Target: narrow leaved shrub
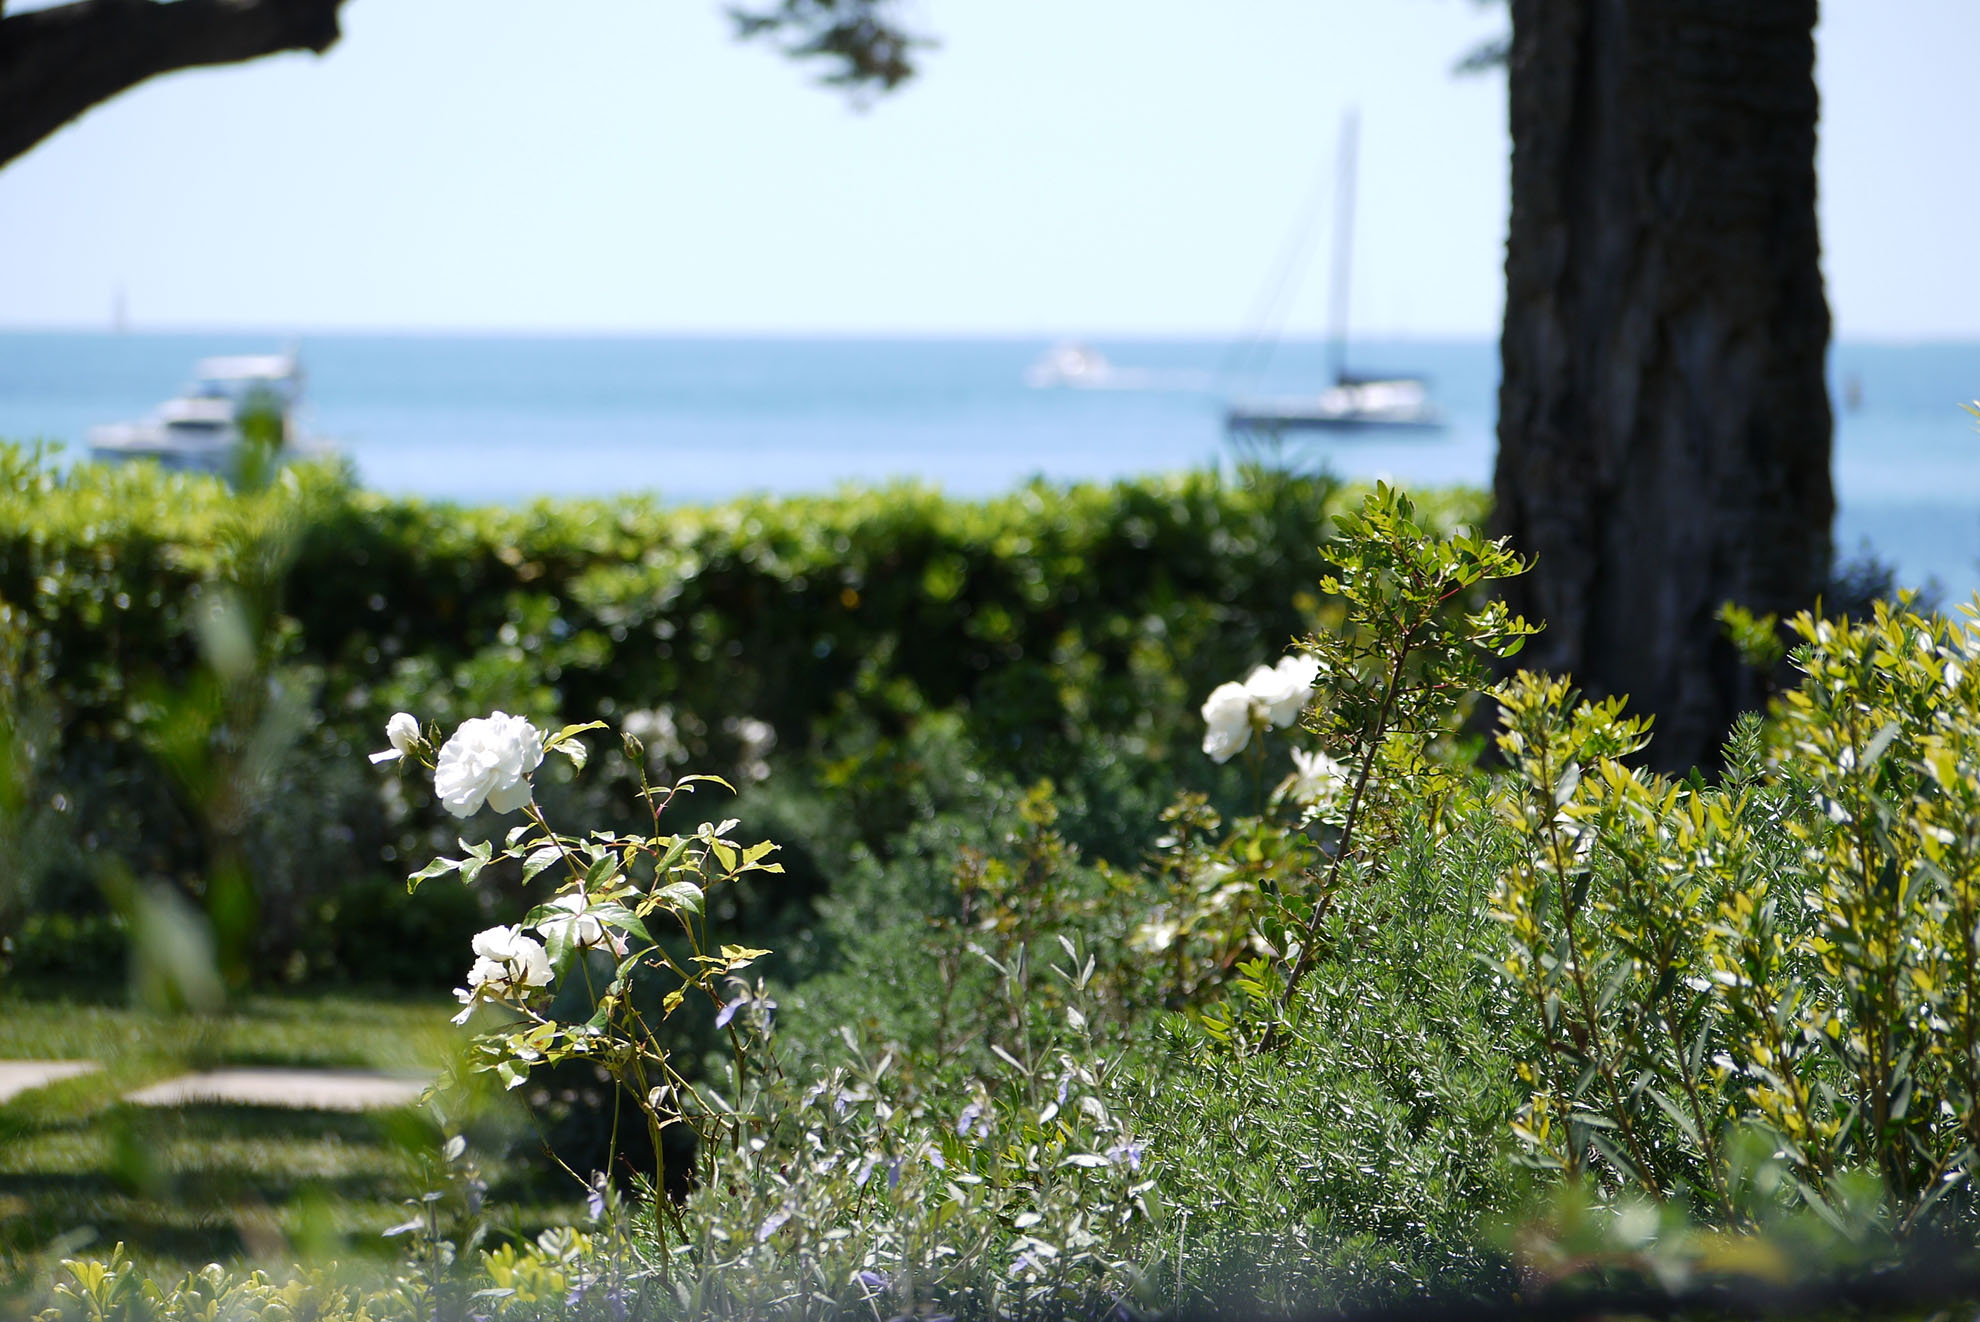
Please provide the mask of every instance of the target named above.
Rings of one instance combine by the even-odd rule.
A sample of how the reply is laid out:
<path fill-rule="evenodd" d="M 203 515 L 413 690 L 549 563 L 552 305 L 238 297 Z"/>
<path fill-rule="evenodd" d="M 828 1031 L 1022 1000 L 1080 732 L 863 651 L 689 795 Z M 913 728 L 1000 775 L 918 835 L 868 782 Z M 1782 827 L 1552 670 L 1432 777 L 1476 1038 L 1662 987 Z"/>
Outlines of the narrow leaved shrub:
<path fill-rule="evenodd" d="M 1870 1181 L 1876 1222 L 1900 1234 L 1970 1202 L 1980 1114 L 1980 696 L 1974 627 L 1879 602 L 1869 620 L 1793 620 L 1798 686 L 1781 694 L 1767 722 L 1746 721 L 1730 745 L 1725 783 L 1675 782 L 1630 768 L 1624 759 L 1648 738 L 1647 723 L 1623 715 L 1621 702 L 1582 703 L 1564 681 L 1522 674 L 1503 686 L 1501 746 L 1517 770 L 1500 803 L 1523 848 L 1493 898 L 1509 939 L 1504 967 L 1527 1001 L 1520 1069 L 1534 1090 L 1517 1129 L 1529 1153 L 1547 1167 L 1661 1198 L 1682 1195 L 1722 1222 L 1754 1217 L 1778 1188 L 1839 1224 Z M 1770 1172 L 1754 1170 L 1746 1134 L 1757 1134 Z"/>

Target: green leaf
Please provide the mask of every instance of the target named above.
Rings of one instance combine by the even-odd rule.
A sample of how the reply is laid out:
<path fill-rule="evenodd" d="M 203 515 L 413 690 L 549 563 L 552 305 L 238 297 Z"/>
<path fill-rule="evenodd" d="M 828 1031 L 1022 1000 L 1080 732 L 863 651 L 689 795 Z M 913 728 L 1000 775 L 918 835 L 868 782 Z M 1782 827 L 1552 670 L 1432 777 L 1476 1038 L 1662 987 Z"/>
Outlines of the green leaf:
<path fill-rule="evenodd" d="M 1889 721 L 1872 738 L 1866 747 L 1860 764 L 1866 772 L 1875 766 L 1901 731 L 1898 721 Z"/>
<path fill-rule="evenodd" d="M 656 874 L 663 874 L 675 866 L 685 854 L 692 842 L 692 837 L 675 837 L 655 865 Z"/>
<path fill-rule="evenodd" d="M 416 889 L 420 882 L 458 870 L 462 867 L 460 861 L 443 858 L 436 858 L 424 868 L 408 877 L 408 893 Z"/>
<path fill-rule="evenodd" d="M 522 875 L 525 882 L 530 880 L 558 861 L 563 855 L 562 848 L 554 843 L 537 848 L 525 858 Z"/>
<path fill-rule="evenodd" d="M 746 966 L 754 960 L 770 953 L 767 949 L 726 944 L 720 947 L 719 955 L 726 963 L 729 970 L 733 971 Z"/>
<path fill-rule="evenodd" d="M 656 899 L 667 906 L 699 915 L 705 912 L 705 898 L 702 889 L 691 881 L 678 881 L 660 888 L 655 894 Z"/>
<path fill-rule="evenodd" d="M 1668 1096 L 1654 1086 L 1646 1090 L 1649 1097 L 1671 1120 L 1694 1145 L 1701 1141 L 1696 1125 L 1690 1115 Z"/>
<path fill-rule="evenodd" d="M 595 730 L 600 730 L 609 728 L 603 721 L 594 721 L 566 725 L 546 740 L 546 750 L 557 749 L 580 734 Z"/>
<path fill-rule="evenodd" d="M 1579 763 L 1570 762 L 1553 787 L 1553 800 L 1556 807 L 1564 805 L 1571 799 L 1582 777 L 1582 768 Z"/>
<path fill-rule="evenodd" d="M 620 904 L 605 904 L 593 907 L 589 912 L 602 923 L 636 937 L 650 946 L 656 944 L 639 916 L 631 910 Z"/>

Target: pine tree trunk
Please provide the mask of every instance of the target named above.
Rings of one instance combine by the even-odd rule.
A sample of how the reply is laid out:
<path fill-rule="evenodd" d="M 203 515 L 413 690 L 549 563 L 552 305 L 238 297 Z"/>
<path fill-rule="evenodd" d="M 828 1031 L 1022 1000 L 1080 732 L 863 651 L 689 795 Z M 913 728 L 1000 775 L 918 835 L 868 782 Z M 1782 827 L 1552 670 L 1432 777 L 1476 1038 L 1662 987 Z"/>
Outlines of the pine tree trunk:
<path fill-rule="evenodd" d="M 1592 695 L 1623 693 L 1658 719 L 1651 760 L 1667 770 L 1712 764 L 1732 716 L 1758 699 L 1757 679 L 1742 672 L 1713 617 L 1726 599 L 1759 611 L 1788 612 L 1810 604 L 1830 565 L 1831 417 L 1824 375 L 1829 319 L 1819 267 L 1814 160 L 1818 103 L 1813 77 L 1816 0 L 1514 0 L 1509 75 L 1513 154 L 1495 527 L 1539 563 L 1508 592 L 1513 607 L 1548 626 L 1520 663 L 1570 674 Z"/>

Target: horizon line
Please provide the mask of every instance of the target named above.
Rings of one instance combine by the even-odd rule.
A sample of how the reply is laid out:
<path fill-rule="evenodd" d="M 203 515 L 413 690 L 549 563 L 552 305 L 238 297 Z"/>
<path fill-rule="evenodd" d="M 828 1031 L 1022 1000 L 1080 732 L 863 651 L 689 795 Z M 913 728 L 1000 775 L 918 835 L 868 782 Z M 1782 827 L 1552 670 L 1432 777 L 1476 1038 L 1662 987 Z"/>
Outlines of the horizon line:
<path fill-rule="evenodd" d="M 810 341 L 896 342 L 909 341 L 1059 343 L 1084 341 L 1246 343 L 1250 336 L 1202 329 L 1090 329 L 1074 331 L 989 329 L 839 328 L 678 328 L 475 326 L 419 325 L 389 326 L 355 325 L 285 326 L 193 322 L 117 327 L 93 323 L 0 323 L 0 336 L 56 335 L 103 338 L 246 336 L 294 339 L 323 338 L 543 340 Z M 1828 343 L 1890 347 L 1960 346 L 1980 343 L 1980 327 L 1959 331 L 1841 333 L 1832 335 Z M 1475 344 L 1499 339 L 1499 330 L 1484 331 L 1367 331 L 1351 336 L 1350 343 Z M 1280 334 L 1273 342 L 1318 345 L 1331 342 L 1330 334 L 1316 330 Z"/>

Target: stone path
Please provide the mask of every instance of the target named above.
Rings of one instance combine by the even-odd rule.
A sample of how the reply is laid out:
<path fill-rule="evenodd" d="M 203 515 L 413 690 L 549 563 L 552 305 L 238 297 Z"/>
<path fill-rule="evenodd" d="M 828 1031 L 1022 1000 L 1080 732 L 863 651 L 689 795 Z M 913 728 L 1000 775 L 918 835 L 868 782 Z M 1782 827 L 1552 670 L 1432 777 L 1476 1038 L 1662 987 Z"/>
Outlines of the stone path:
<path fill-rule="evenodd" d="M 158 1107 L 221 1103 L 317 1110 L 359 1111 L 407 1106 L 419 1100 L 426 1081 L 372 1072 L 261 1068 L 241 1068 L 187 1074 L 128 1094 L 125 1100 L 133 1104 Z"/>
<path fill-rule="evenodd" d="M 228 1104 L 281 1107 L 310 1110 L 360 1111 L 409 1106 L 419 1101 L 426 1080 L 366 1071 L 266 1068 L 236 1068 L 185 1074 L 127 1094 L 124 1100 L 136 1105 L 162 1107 L 204 1104 Z M 93 1061 L 0 1060 L 0 1103 L 45 1085 L 97 1071 L 101 1067 Z"/>
<path fill-rule="evenodd" d="M 24 1092 L 61 1080 L 93 1072 L 100 1067 L 93 1061 L 50 1061 L 13 1060 L 0 1062 L 0 1102 L 8 1101 Z"/>

